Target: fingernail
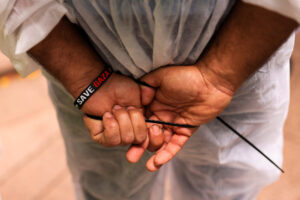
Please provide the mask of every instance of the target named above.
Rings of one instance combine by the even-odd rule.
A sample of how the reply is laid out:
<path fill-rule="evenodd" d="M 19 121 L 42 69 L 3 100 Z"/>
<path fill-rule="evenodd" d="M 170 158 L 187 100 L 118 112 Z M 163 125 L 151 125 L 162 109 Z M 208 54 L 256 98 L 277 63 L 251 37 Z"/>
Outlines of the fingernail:
<path fill-rule="evenodd" d="M 104 113 L 103 117 L 108 118 L 112 118 L 112 114 L 109 112 L 105 112 L 107 113 Z"/>
<path fill-rule="evenodd" d="M 115 110 L 121 109 L 121 106 L 120 105 L 116 105 L 112 108 Z"/>
<path fill-rule="evenodd" d="M 154 126 L 151 126 L 151 129 L 152 133 L 157 134 L 161 133 L 160 132 L 160 127 L 156 125 L 152 125 Z"/>
<path fill-rule="evenodd" d="M 126 108 L 128 109 L 126 110 L 132 110 L 136 108 L 132 106 L 130 106 Z"/>

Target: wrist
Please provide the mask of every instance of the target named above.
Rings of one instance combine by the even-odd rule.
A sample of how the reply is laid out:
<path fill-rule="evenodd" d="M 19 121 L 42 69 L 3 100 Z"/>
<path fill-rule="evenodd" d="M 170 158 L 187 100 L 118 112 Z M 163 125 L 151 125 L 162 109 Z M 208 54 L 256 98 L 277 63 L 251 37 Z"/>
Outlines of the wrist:
<path fill-rule="evenodd" d="M 35 60 L 36 60 L 52 75 L 59 81 L 60 81 L 75 99 L 98 74 L 104 69 L 104 65 L 101 60 L 101 59 L 97 53 L 92 47 L 87 38 L 80 28 L 70 22 L 64 17 L 59 23 L 45 39 L 28 51 Z"/>
<path fill-rule="evenodd" d="M 67 78 L 65 79 L 61 79 L 60 81 L 68 91 L 74 98 L 77 98 L 84 89 L 89 85 L 90 85 L 93 80 L 103 71 L 104 67 L 95 67 L 88 70 L 87 69 L 77 72 L 75 71 L 68 76 L 64 76 Z"/>
<path fill-rule="evenodd" d="M 264 64 L 275 51 L 289 36 L 295 28 L 298 25 L 293 21 L 276 13 L 271 12 L 262 8 L 241 2 L 237 2 L 236 6 L 233 9 L 228 16 L 201 60 L 198 64 L 201 71 L 215 87 L 227 93 L 233 93 L 257 70 Z"/>
<path fill-rule="evenodd" d="M 223 71 L 221 67 L 217 67 L 217 63 L 213 63 L 213 62 L 208 63 L 201 61 L 196 64 L 197 67 L 205 79 L 206 80 L 214 86 L 218 90 L 231 96 L 235 93 L 235 91 L 239 88 L 240 84 L 239 84 L 230 78 L 235 76 L 233 75 L 231 76 Z"/>
<path fill-rule="evenodd" d="M 103 86 L 103 85 L 109 78 L 112 74 L 113 71 L 112 71 L 111 67 L 107 67 L 96 76 L 85 88 L 86 89 L 81 90 L 81 92 L 77 97 L 74 102 L 74 107 L 75 105 L 78 109 L 82 109 L 81 108 L 95 92 Z"/>

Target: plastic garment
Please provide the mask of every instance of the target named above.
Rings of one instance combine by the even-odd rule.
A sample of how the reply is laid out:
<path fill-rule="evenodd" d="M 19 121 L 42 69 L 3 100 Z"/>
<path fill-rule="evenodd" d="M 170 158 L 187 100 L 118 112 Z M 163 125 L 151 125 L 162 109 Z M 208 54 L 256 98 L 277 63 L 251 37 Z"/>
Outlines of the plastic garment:
<path fill-rule="evenodd" d="M 177 200 L 184 199 L 185 195 L 189 194 L 188 199 L 194 200 L 199 199 L 210 200 L 208 199 L 227 200 L 253 200 L 261 189 L 266 185 L 276 180 L 281 171 L 276 168 L 247 144 L 235 135 L 216 119 L 209 123 L 201 126 L 184 147 L 184 148 L 173 161 L 170 166 L 169 176 L 172 199 Z M 283 125 L 287 114 L 289 101 L 289 59 L 293 45 L 293 35 L 269 61 L 248 80 L 242 86 L 235 94 L 231 103 L 221 115 L 223 119 L 234 127 L 257 146 L 277 163 L 282 164 Z"/>
<path fill-rule="evenodd" d="M 73 99 L 58 82 L 45 72 L 48 78 L 50 95 L 56 107 L 59 121 L 66 145 L 68 162 L 74 179 L 78 199 L 82 200 L 107 199 L 143 199 L 158 200 L 168 196 L 175 200 L 187 199 L 192 200 L 253 200 L 262 188 L 276 179 L 280 173 L 276 168 L 218 121 L 214 120 L 207 124 L 201 126 L 175 158 L 156 173 L 147 172 L 144 165 L 150 153 L 146 153 L 138 164 L 129 164 L 125 159 L 126 147 L 104 148 L 92 141 L 81 119 L 82 114 L 72 106 Z M 185 64 L 190 64 L 195 62 L 211 37 L 219 23 L 231 7 L 231 2 L 222 0 L 212 1 L 168 1 L 167 5 L 164 1 L 134 1 L 129 4 L 127 1 L 73 1 L 66 2 L 71 12 L 90 37 L 99 53 L 116 70 L 139 77 L 145 73 L 162 65 Z M 261 69 L 256 72 L 237 92 L 228 108 L 221 114 L 223 118 L 280 165 L 282 161 L 283 124 L 287 114 L 289 99 L 289 60 L 293 46 L 293 35 Z"/>
<path fill-rule="evenodd" d="M 201 127 L 188 142 L 180 153 L 157 173 L 150 173 L 145 170 L 145 162 L 149 156 L 148 152 L 138 164 L 129 164 L 125 159 L 126 147 L 104 148 L 92 141 L 81 119 L 81 113 L 72 107 L 73 99 L 57 81 L 45 73 L 48 78 L 50 95 L 56 107 L 58 117 L 65 142 L 69 166 L 72 172 L 78 199 L 162 199 L 167 195 L 176 200 L 188 199 L 245 200 L 254 199 L 260 189 L 277 178 L 279 171 L 260 155 L 221 124 L 215 120 Z M 99 1 L 93 0 L 85 1 L 66 1 L 70 13 L 85 30 L 99 53 L 116 70 L 128 75 L 140 76 L 160 66 L 178 64 L 192 64 L 198 59 L 217 27 L 231 7 L 232 1 L 216 0 L 194 1 L 190 0 L 150 1 Z M 282 163 L 282 127 L 287 112 L 289 92 L 289 59 L 293 43 L 293 37 L 272 57 L 272 59 L 241 87 L 234 97 L 230 105 L 222 114 L 223 118 L 260 148 L 276 162 Z M 26 55 L 26 51 L 44 38 L 55 25 L 66 11 L 57 1 L 11 0 L 1 0 L 0 17 L 0 45 L 5 54 L 9 56 L 19 72 L 25 75 L 31 71 L 36 64 Z M 165 193 L 167 185 L 170 191 Z"/>
<path fill-rule="evenodd" d="M 207 44 L 220 21 L 234 1 L 210 1 L 206 0 L 201 2 L 189 0 L 185 1 L 121 1 L 117 0 L 105 1 L 92 1 L 66 0 L 65 2 L 68 6 L 69 12 L 73 14 L 77 21 L 87 33 L 95 45 L 103 59 L 115 69 L 120 71 L 124 74 L 132 74 L 137 78 L 153 70 L 158 67 L 173 64 L 190 64 L 195 62 Z"/>
<path fill-rule="evenodd" d="M 299 24 L 300 22 L 300 1 L 298 0 L 263 0 L 265 1 L 257 0 L 243 0 L 244 2 L 256 5 L 273 11 L 281 14 L 290 18 L 295 19 Z"/>
<path fill-rule="evenodd" d="M 28 56 L 26 52 L 45 38 L 47 35 L 67 12 L 61 1 L 57 0 L 0 0 L 0 49 L 10 60 L 18 72 L 21 76 L 26 76 L 38 68 L 39 64 L 34 61 Z"/>
<path fill-rule="evenodd" d="M 73 13 L 69 10 L 71 13 L 67 13 L 63 5 L 64 1 L 70 2 L 70 0 L 0 0 L 0 50 L 9 57 L 12 63 L 20 75 L 26 76 L 38 68 L 39 64 L 33 61 L 25 52 L 46 37 L 58 22 L 65 13 L 71 21 L 74 21 Z M 263 1 L 253 0 L 242 0 L 245 2 L 257 5 L 279 13 L 294 19 L 300 23 L 300 1 L 296 0 L 267 0 Z M 150 4 L 147 10 L 142 7 L 138 10 L 133 11 L 136 16 L 144 12 L 149 16 L 154 0 L 148 0 L 144 1 L 130 2 L 134 8 L 139 4 Z M 103 14 L 104 23 L 109 23 L 110 20 L 104 19 L 106 17 L 111 14 L 114 8 L 118 8 L 118 5 L 112 6 L 117 2 L 111 0 L 109 8 L 111 10 L 107 10 L 108 6 L 102 10 Z M 148 65 L 147 71 L 149 71 L 149 60 L 144 61 L 145 55 L 137 50 L 131 49 L 130 51 L 140 55 L 141 57 L 135 67 Z M 154 19 L 140 17 L 139 25 L 144 28 L 143 24 L 153 23 Z M 203 7 L 199 9 L 208 16 L 203 13 L 201 17 L 210 17 L 209 12 Z M 177 20 L 169 17 L 169 22 L 159 27 L 161 29 L 169 25 Z M 97 4 L 104 4 L 100 1 L 94 0 L 95 1 L 90 1 L 93 7 L 97 7 Z M 149 33 L 153 33 L 154 29 L 144 29 L 142 35 Z M 117 29 L 112 31 L 122 31 L 126 30 L 126 26 L 121 26 Z M 140 70 L 131 68 L 130 72 L 135 71 L 133 74 L 141 74 Z M 128 34 L 127 38 L 122 38 L 124 40 L 131 42 L 135 40 L 130 39 L 130 34 Z M 119 55 L 124 63 L 124 61 L 131 62 L 121 54 Z M 215 1 L 207 2 L 203 4 L 209 4 L 209 6 L 214 6 Z M 179 8 L 177 3 L 177 7 L 169 7 L 169 12 Z M 154 59 L 154 66 L 159 65 L 161 62 Z M 162 50 L 168 50 L 169 47 L 161 45 Z M 181 24 L 184 21 L 189 21 L 189 18 L 185 19 L 181 17 Z M 147 45 L 151 46 L 152 41 L 147 39 Z M 107 24 L 110 30 L 114 28 L 112 24 Z M 81 3 L 85 4 L 85 1 L 77 1 L 77 5 Z M 179 33 L 176 41 L 178 42 L 181 33 Z M 204 46 L 200 46 L 199 48 L 200 52 Z M 80 11 L 81 13 L 88 12 L 87 10 L 83 11 Z M 119 23 L 114 21 L 114 19 L 119 19 L 114 17 L 113 23 Z M 202 39 L 206 40 L 206 36 L 204 35 Z M 187 0 L 182 2 L 189 4 Z M 170 2 L 166 1 L 165 6 Z M 179 30 L 183 31 L 182 26 Z M 125 4 L 122 4 L 122 10 Z M 166 45 L 167 41 L 162 44 Z M 92 27 L 91 31 L 95 31 Z M 131 33 L 128 29 L 127 33 Z M 127 7 L 130 7 L 127 2 Z M 150 27 L 154 28 L 153 24 Z M 107 40 L 106 45 L 109 44 Z M 216 18 L 212 20 L 217 20 Z"/>

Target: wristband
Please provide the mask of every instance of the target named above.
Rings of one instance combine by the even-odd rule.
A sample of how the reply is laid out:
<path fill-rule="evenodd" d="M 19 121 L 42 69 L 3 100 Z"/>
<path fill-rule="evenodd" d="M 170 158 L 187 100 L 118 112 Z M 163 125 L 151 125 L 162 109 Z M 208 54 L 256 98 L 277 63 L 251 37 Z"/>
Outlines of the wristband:
<path fill-rule="evenodd" d="M 82 109 L 81 108 L 88 99 L 100 88 L 111 75 L 112 74 L 112 70 L 111 67 L 107 67 L 109 68 L 104 69 L 92 82 L 91 84 L 87 86 L 87 87 L 77 98 L 74 102 L 74 106 L 78 108 L 78 109 Z"/>

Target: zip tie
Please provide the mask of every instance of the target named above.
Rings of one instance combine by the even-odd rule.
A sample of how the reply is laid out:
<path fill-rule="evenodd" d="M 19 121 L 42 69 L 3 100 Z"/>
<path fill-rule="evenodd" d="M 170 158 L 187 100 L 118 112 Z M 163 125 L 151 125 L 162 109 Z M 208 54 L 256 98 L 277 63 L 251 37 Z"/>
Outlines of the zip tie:
<path fill-rule="evenodd" d="M 224 125 L 239 137 L 245 142 L 253 148 L 258 152 L 271 163 L 278 169 L 283 173 L 284 173 L 284 170 L 281 168 L 272 160 L 257 147 L 252 143 L 245 137 L 242 135 L 236 130 L 221 118 L 222 117 L 217 116 L 216 119 Z M 173 123 L 169 122 L 155 120 L 145 119 L 145 122 L 150 123 L 162 124 L 165 125 L 174 126 L 186 128 L 196 128 L 199 126 L 197 126 L 186 124 Z M 144 86 L 149 87 L 153 89 L 157 89 L 156 88 L 140 80 L 133 80 L 137 83 Z M 97 116 L 88 114 L 84 114 L 90 118 L 98 120 L 102 120 L 102 116 Z"/>
<path fill-rule="evenodd" d="M 149 123 L 153 123 L 165 125 L 175 126 L 179 127 L 188 128 L 196 128 L 199 126 L 188 125 L 190 124 L 184 124 L 174 123 L 162 121 L 155 120 L 145 119 L 145 122 Z M 101 120 L 103 119 L 102 116 L 97 116 L 88 114 L 84 114 L 88 117 L 96 120 Z"/>
<path fill-rule="evenodd" d="M 246 138 L 242 135 L 226 122 L 221 118 L 220 117 L 216 117 L 216 119 L 220 121 L 222 123 L 234 133 L 237 135 L 243 140 L 257 151 L 264 157 L 269 161 L 277 168 L 283 173 L 284 173 L 284 170 L 281 168 L 265 154 L 257 147 Z"/>

